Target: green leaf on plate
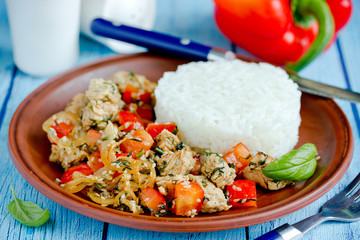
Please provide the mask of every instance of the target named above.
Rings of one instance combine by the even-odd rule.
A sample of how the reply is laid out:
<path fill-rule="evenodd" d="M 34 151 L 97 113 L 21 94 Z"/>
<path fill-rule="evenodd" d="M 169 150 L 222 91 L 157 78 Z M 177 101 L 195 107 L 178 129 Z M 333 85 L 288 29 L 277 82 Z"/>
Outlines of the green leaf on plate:
<path fill-rule="evenodd" d="M 298 149 L 290 151 L 275 161 L 271 163 L 262 170 L 263 174 L 268 177 L 276 180 L 295 181 L 300 181 L 305 180 L 311 177 L 315 171 L 317 162 L 315 157 L 317 153 L 317 150 L 314 144 L 307 143 Z"/>
<path fill-rule="evenodd" d="M 50 215 L 50 214 L 48 209 L 44 210 L 39 206 L 36 204 L 31 202 L 23 201 L 17 198 L 15 194 L 14 188 L 15 187 L 11 186 L 11 189 L 14 200 L 8 204 L 8 210 L 13 216 L 16 219 L 21 223 L 27 226 L 33 227 L 37 227 L 42 225 L 49 219 Z"/>

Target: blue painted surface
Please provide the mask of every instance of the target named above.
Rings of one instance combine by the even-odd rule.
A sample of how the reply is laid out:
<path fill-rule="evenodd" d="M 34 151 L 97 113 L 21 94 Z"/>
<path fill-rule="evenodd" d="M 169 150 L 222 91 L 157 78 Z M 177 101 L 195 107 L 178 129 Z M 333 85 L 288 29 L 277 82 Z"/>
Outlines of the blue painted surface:
<path fill-rule="evenodd" d="M 0 191 L 0 239 L 129 239 L 253 239 L 286 223 L 294 223 L 316 213 L 324 202 L 342 189 L 356 176 L 360 169 L 359 150 L 360 138 L 359 104 L 351 104 L 345 101 L 337 101 L 346 114 L 353 129 L 355 144 L 354 158 L 346 174 L 334 188 L 318 200 L 301 210 L 279 219 L 250 227 L 224 231 L 200 233 L 166 233 L 138 230 L 104 223 L 78 214 L 68 210 L 46 198 L 26 182 L 16 170 L 11 161 L 7 149 L 7 138 L 8 128 L 13 114 L 20 103 L 28 94 L 48 79 L 29 76 L 17 69 L 13 62 L 11 44 L 4 0 L 0 0 L 0 142 L 0 159 L 2 166 L 0 170 L 0 180 L 2 184 Z M 340 33 L 337 43 L 319 57 L 300 73 L 304 76 L 322 82 L 349 89 L 360 91 L 360 27 L 360 2 L 354 0 L 354 12 L 350 24 Z M 191 39 L 198 42 L 227 49 L 233 49 L 231 44 L 217 29 L 213 19 L 213 4 L 211 0 L 187 0 L 179 1 L 157 0 L 157 16 L 155 26 L 156 31 L 162 32 Z M 51 215 L 50 221 L 39 228 L 31 228 L 23 226 L 10 216 L 6 208 L 11 199 L 9 185 L 14 185 L 19 198 L 29 201 L 35 202 L 44 208 L 49 208 Z M 306 234 L 305 239 L 360 239 L 360 223 L 339 223 L 330 222 L 322 224 Z M 115 53 L 107 48 L 86 38 L 80 37 L 80 56 L 78 64 L 85 63 Z M 235 48 L 238 53 L 246 53 L 241 48 Z"/>

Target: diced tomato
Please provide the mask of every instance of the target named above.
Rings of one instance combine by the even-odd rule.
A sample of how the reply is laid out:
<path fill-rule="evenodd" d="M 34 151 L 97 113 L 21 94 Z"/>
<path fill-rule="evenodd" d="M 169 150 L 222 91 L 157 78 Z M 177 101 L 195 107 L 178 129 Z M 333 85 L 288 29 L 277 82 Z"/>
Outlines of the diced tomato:
<path fill-rule="evenodd" d="M 76 171 L 81 173 L 85 175 L 89 175 L 93 174 L 93 172 L 89 165 L 85 163 L 80 163 L 79 165 L 70 167 L 62 176 L 61 179 L 61 183 L 64 184 L 72 180 L 73 180 L 73 173 Z"/>
<path fill-rule="evenodd" d="M 119 114 L 119 121 L 120 125 L 125 125 L 126 127 L 126 128 L 122 130 L 126 132 L 136 129 L 144 129 L 144 126 L 139 116 L 138 116 L 134 113 L 127 111 L 120 111 Z M 128 123 L 128 127 L 127 125 Z"/>
<path fill-rule="evenodd" d="M 138 153 L 142 150 L 145 152 L 151 149 L 152 146 L 154 142 L 152 138 L 149 133 L 142 129 L 138 129 L 133 132 L 131 136 L 121 143 L 120 148 L 121 151 L 126 153 L 130 153 L 131 152 L 133 157 L 136 157 L 137 153 Z"/>
<path fill-rule="evenodd" d="M 141 106 L 137 107 L 136 113 L 143 119 L 148 120 L 150 121 L 153 120 L 153 109 L 151 105 L 143 105 L 140 107 Z"/>
<path fill-rule="evenodd" d="M 102 133 L 92 129 L 91 129 L 87 132 L 87 136 L 86 143 L 89 145 L 94 145 L 96 144 L 99 139 L 100 141 L 102 137 Z"/>
<path fill-rule="evenodd" d="M 126 104 L 130 104 L 132 101 L 133 97 L 135 97 L 134 94 L 135 94 L 140 90 L 134 86 L 130 84 L 127 84 L 125 88 L 124 93 L 122 95 L 122 99 Z"/>
<path fill-rule="evenodd" d="M 242 180 L 236 180 L 232 185 L 228 185 L 226 189 L 227 193 L 228 191 L 228 196 L 230 196 L 229 200 L 229 204 L 233 206 L 234 207 L 256 207 L 256 185 L 254 181 L 241 179 Z"/>
<path fill-rule="evenodd" d="M 56 131 L 58 139 L 59 138 L 65 137 L 63 136 L 69 137 L 69 136 L 71 132 L 74 127 L 74 125 L 65 123 L 66 122 L 61 122 L 59 123 L 55 122 L 55 125 L 50 126 Z"/>
<path fill-rule="evenodd" d="M 170 132 L 174 132 L 175 128 L 176 128 L 176 124 L 173 122 L 169 123 L 151 123 L 147 125 L 146 131 L 154 138 L 159 134 L 165 129 L 166 129 Z"/>
<path fill-rule="evenodd" d="M 151 93 L 149 92 L 146 92 L 139 94 L 139 98 L 143 103 L 148 104 L 151 102 Z"/>
<path fill-rule="evenodd" d="M 123 174 L 121 173 L 123 172 L 116 171 L 113 176 L 113 178 L 115 178 Z"/>
<path fill-rule="evenodd" d="M 99 149 L 98 151 L 92 152 L 92 153 L 89 157 L 87 164 L 89 165 L 93 172 L 95 172 L 101 168 L 105 166 L 104 165 L 101 160 L 101 155 Z"/>
<path fill-rule="evenodd" d="M 201 155 L 198 154 L 194 155 L 195 163 L 195 164 L 191 172 L 190 173 L 190 174 L 195 175 L 200 175 L 201 173 L 201 165 L 200 156 Z"/>
<path fill-rule="evenodd" d="M 160 213 L 161 210 L 165 210 L 166 212 L 166 202 L 163 196 L 158 191 L 153 188 L 148 187 L 146 188 L 141 190 L 140 194 L 139 195 L 140 199 L 141 199 L 144 206 L 147 207 L 152 210 L 152 214 L 156 213 Z"/>
<path fill-rule="evenodd" d="M 189 216 L 196 215 L 200 212 L 204 196 L 204 192 L 200 185 L 187 181 L 183 181 L 175 184 L 175 198 L 173 201 L 172 209 L 171 209 L 174 214 L 182 216 Z"/>
<path fill-rule="evenodd" d="M 129 155 L 129 153 L 116 153 L 116 155 L 115 153 L 116 157 L 125 156 Z"/>
<path fill-rule="evenodd" d="M 224 156 L 223 154 L 223 159 L 225 159 L 227 163 L 234 164 L 237 175 L 238 174 L 249 164 L 252 158 L 252 156 L 250 150 L 242 143 L 240 143 L 235 146 L 227 153 Z"/>

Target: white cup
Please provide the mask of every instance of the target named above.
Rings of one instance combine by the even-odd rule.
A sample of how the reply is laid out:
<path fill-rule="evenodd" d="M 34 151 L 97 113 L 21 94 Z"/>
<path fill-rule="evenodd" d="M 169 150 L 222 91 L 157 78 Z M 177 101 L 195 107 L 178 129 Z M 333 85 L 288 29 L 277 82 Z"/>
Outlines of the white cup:
<path fill-rule="evenodd" d="M 18 68 L 28 74 L 38 76 L 43 76 L 55 74 L 65 70 L 73 66 L 77 61 L 79 54 L 79 36 L 80 14 L 80 0 L 7 0 L 6 2 L 11 34 L 14 61 Z"/>
<path fill-rule="evenodd" d="M 91 32 L 90 26 L 93 19 L 100 17 L 113 22 L 116 24 L 124 24 L 143 29 L 150 30 L 152 29 L 155 21 L 156 7 L 156 0 L 82 0 L 81 13 L 81 19 L 80 28 L 82 33 L 95 40 L 107 46 L 116 52 L 123 53 L 141 52 L 147 50 L 145 49 L 134 45 L 103 37 L 97 36 Z"/>

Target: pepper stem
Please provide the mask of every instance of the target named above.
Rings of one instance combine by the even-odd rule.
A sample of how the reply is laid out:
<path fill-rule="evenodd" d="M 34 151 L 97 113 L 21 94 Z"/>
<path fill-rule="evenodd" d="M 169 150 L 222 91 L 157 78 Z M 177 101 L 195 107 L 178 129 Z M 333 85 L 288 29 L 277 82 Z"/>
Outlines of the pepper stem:
<path fill-rule="evenodd" d="M 310 15 L 314 16 L 318 23 L 319 27 L 319 31 L 317 36 L 311 46 L 308 50 L 299 60 L 294 63 L 292 62 L 286 63 L 287 68 L 297 72 L 304 68 L 306 66 L 325 49 L 328 44 L 332 38 L 334 32 L 335 26 L 333 17 L 330 9 L 326 1 L 322 0 L 298 0 L 296 9 L 302 16 Z"/>

